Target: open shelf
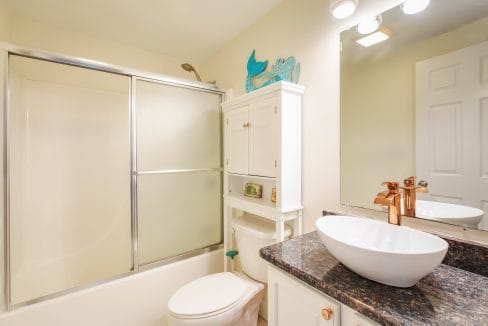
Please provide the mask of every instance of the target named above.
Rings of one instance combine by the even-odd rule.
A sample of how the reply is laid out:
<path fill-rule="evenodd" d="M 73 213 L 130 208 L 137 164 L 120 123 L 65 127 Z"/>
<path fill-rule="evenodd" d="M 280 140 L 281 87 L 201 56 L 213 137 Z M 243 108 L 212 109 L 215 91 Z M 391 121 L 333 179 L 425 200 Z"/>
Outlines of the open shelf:
<path fill-rule="evenodd" d="M 248 175 L 233 173 L 226 173 L 230 176 L 240 177 L 244 177 L 249 179 L 253 179 L 270 180 L 276 180 L 276 177 L 261 176 L 253 175 Z"/>
<path fill-rule="evenodd" d="M 257 215 L 264 217 L 268 219 L 276 220 L 281 214 L 280 210 L 276 208 L 276 204 L 264 198 L 254 198 L 246 197 L 242 195 L 225 195 L 224 198 L 228 206 Z"/>

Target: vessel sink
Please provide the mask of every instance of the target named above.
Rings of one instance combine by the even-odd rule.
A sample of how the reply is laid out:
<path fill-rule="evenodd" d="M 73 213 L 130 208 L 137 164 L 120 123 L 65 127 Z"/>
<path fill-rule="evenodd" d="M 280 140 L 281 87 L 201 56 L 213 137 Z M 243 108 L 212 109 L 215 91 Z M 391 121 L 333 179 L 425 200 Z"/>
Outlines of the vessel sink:
<path fill-rule="evenodd" d="M 484 213 L 481 209 L 472 207 L 454 204 L 421 200 L 416 200 L 416 217 L 439 221 L 451 224 L 453 224 L 476 228 L 483 217 Z"/>
<path fill-rule="evenodd" d="M 391 225 L 385 222 L 349 216 L 327 216 L 317 219 L 316 224 L 321 240 L 332 255 L 351 270 L 364 277 L 383 284 L 399 287 L 411 287 L 431 272 L 441 263 L 447 252 L 448 246 L 446 241 L 434 235 L 402 226 Z"/>

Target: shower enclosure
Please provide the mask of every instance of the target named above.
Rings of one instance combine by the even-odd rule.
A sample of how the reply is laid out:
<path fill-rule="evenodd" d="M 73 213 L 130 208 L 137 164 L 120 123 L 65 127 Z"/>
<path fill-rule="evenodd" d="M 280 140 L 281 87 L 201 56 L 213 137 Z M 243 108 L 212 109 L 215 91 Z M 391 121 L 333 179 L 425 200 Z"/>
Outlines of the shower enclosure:
<path fill-rule="evenodd" d="M 33 53 L 13 48 L 8 50 L 6 66 L 6 95 L 4 120 L 5 280 L 6 303 L 8 307 L 20 306 L 83 287 L 220 247 L 222 240 L 221 93 L 206 84 L 188 82 L 157 75 L 151 75 L 104 64 L 65 57 Z"/>

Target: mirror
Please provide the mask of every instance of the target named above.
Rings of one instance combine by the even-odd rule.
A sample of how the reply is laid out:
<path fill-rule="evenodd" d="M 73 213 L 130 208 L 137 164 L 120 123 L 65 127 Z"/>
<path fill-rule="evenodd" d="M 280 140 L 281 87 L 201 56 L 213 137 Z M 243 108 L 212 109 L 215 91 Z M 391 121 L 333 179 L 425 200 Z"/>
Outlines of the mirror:
<path fill-rule="evenodd" d="M 376 194 L 387 189 L 380 184 L 385 181 L 398 181 L 401 188 L 406 177 L 417 176 L 413 186 L 417 188 L 415 216 L 466 227 L 488 230 L 488 0 L 431 0 L 427 8 L 416 14 L 405 14 L 403 5 L 392 8 L 377 17 L 380 24 L 377 32 L 372 32 L 374 21 L 361 26 L 360 31 L 370 28 L 370 34 L 360 34 L 357 25 L 341 33 L 341 201 L 343 205 L 379 210 L 387 208 L 372 204 Z M 426 190 L 417 183 L 422 180 L 427 182 L 428 194 L 417 190 Z"/>

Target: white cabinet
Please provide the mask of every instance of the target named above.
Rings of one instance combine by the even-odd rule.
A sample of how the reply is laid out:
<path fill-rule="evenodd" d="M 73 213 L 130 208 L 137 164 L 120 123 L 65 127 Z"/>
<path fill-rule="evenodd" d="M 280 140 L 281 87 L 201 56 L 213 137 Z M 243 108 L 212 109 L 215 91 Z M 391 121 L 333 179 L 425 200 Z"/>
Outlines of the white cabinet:
<path fill-rule="evenodd" d="M 294 280 L 274 268 L 268 269 L 268 296 L 269 300 L 268 311 L 268 326 L 294 326 L 298 325 L 321 326 L 336 326 L 340 325 L 340 304 L 334 300 L 318 293 L 318 292 L 299 283 L 299 280 Z"/>
<path fill-rule="evenodd" d="M 254 102 L 249 105 L 239 106 L 226 111 L 225 116 L 226 160 L 227 172 L 239 174 L 258 176 L 276 177 L 277 164 L 276 135 L 276 123 L 279 103 L 277 97 L 273 97 L 262 101 L 258 101 Z"/>
<path fill-rule="evenodd" d="M 281 81 L 223 103 L 224 151 L 224 222 L 226 226 L 224 244 L 226 250 L 233 249 L 229 234 L 229 223 L 236 210 L 251 213 L 271 220 L 275 223 L 279 241 L 284 239 L 284 226 L 287 221 L 294 221 L 294 236 L 301 234 L 302 205 L 301 182 L 301 135 L 302 94 L 305 90 L 303 86 Z M 262 198 L 250 198 L 244 196 L 245 183 L 256 183 L 262 185 Z M 276 193 L 276 203 L 271 200 L 273 187 Z"/>
<path fill-rule="evenodd" d="M 268 309 L 268 326 L 294 326 L 298 325 L 323 326 L 378 326 L 379 324 L 358 313 L 349 307 L 322 293 L 297 279 L 274 267 L 269 264 L 268 271 L 268 296 L 269 300 Z"/>

